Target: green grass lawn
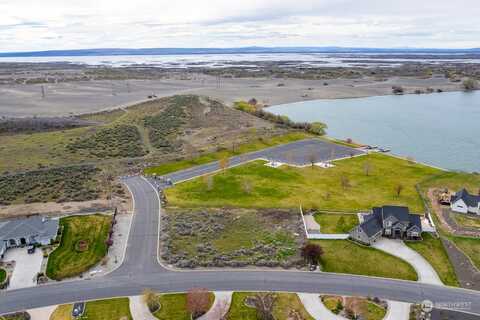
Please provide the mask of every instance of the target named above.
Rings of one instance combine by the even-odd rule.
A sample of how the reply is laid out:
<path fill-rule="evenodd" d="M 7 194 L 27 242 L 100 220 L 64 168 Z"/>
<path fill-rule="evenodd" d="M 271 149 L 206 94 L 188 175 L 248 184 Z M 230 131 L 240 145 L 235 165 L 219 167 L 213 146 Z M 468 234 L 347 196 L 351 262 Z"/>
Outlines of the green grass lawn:
<path fill-rule="evenodd" d="M 0 268 L 0 284 L 4 282 L 6 280 L 7 274 L 6 270 L 2 268 Z"/>
<path fill-rule="evenodd" d="M 277 299 L 274 306 L 273 314 L 277 320 L 287 320 L 292 309 L 299 313 L 302 319 L 308 320 L 313 319 L 306 310 L 296 294 L 290 293 L 277 293 Z M 234 292 L 232 298 L 231 306 L 227 315 L 227 320 L 258 320 L 256 310 L 245 305 L 244 301 L 247 297 L 256 294 L 249 292 Z"/>
<path fill-rule="evenodd" d="M 471 193 L 476 194 L 478 187 L 480 184 L 480 174 L 475 174 L 459 172 L 442 172 L 442 173 L 424 180 L 419 184 L 425 192 L 429 188 L 438 188 L 442 189 L 447 188 L 453 191 L 458 191 L 462 188 L 467 188 Z"/>
<path fill-rule="evenodd" d="M 187 296 L 184 292 L 180 294 L 163 294 L 159 296 L 159 301 L 161 306 L 160 310 L 154 313 L 155 317 L 161 320 L 191 320 L 190 313 L 186 310 L 187 302 Z M 210 293 L 210 307 L 213 305 L 215 298 L 213 293 Z"/>
<path fill-rule="evenodd" d="M 472 260 L 477 269 L 480 269 L 480 238 L 476 238 L 456 236 L 449 236 L 448 238 L 461 250 Z"/>
<path fill-rule="evenodd" d="M 362 309 L 367 313 L 363 319 L 370 320 L 382 320 L 385 316 L 387 310 L 381 306 L 373 302 L 363 298 L 358 298 L 364 306 Z M 322 302 L 325 306 L 328 309 L 332 312 L 336 314 L 340 313 L 344 308 L 343 301 L 342 297 L 338 296 L 322 296 Z M 338 308 L 340 302 L 342 308 Z"/>
<path fill-rule="evenodd" d="M 112 216 L 96 214 L 98 215 L 76 216 L 68 217 L 60 219 L 60 224 L 63 229 L 60 246 L 52 252 L 49 257 L 46 272 L 48 277 L 58 280 L 78 275 L 86 271 L 100 262 L 107 252 L 107 246 L 105 242 L 107 240 L 112 218 Z M 88 247 L 85 251 L 79 252 L 77 246 L 79 240 L 87 241 Z"/>
<path fill-rule="evenodd" d="M 130 313 L 129 298 L 115 298 L 113 299 L 99 300 L 86 303 L 84 316 L 79 319 L 98 320 L 132 320 L 132 317 Z M 61 305 L 57 307 L 51 315 L 49 320 L 72 320 L 71 316 L 73 305 L 69 304 L 70 305 Z"/>
<path fill-rule="evenodd" d="M 379 206 L 387 204 L 409 206 L 412 212 L 424 212 L 421 200 L 415 188 L 416 184 L 423 179 L 440 172 L 439 170 L 382 154 L 371 154 L 366 156 L 358 157 L 335 162 L 336 167 L 325 169 L 315 167 L 299 168 L 284 166 L 276 169 L 265 166 L 263 161 L 256 161 L 216 174 L 213 178 L 213 184 L 209 184 L 208 179 L 200 178 L 182 183 L 173 188 L 165 190 L 170 205 L 190 207 L 217 207 L 230 206 L 234 207 L 297 208 L 301 204 L 305 207 L 314 207 L 326 210 L 335 210 L 354 211 L 371 209 L 372 206 Z M 397 198 L 395 190 L 400 183 L 403 187 L 401 195 Z M 370 173 L 368 177 L 363 170 L 367 164 L 370 168 Z M 348 186 L 341 182 L 343 177 L 348 180 Z"/>
<path fill-rule="evenodd" d="M 274 146 L 287 143 L 313 137 L 303 132 L 293 132 L 283 135 L 277 136 L 267 139 L 258 139 L 252 142 L 240 145 L 235 148 L 235 153 L 230 150 L 225 150 L 217 152 L 205 154 L 193 159 L 171 162 L 152 167 L 146 168 L 144 171 L 145 174 L 150 175 L 154 174 L 158 175 L 162 175 L 180 170 L 199 165 L 215 161 L 227 157 L 229 157 L 255 151 Z"/>
<path fill-rule="evenodd" d="M 369 301 L 367 303 L 367 316 L 366 320 L 381 320 L 385 317 L 387 310 L 373 302 Z"/>
<path fill-rule="evenodd" d="M 331 272 L 364 275 L 391 278 L 410 280 L 417 281 L 417 275 L 413 267 L 405 261 L 374 248 L 360 245 L 348 240 L 314 240 L 313 243 L 320 245 L 323 249 L 324 253 L 321 259 L 322 271 Z M 395 268 L 390 267 L 395 265 Z"/>
<path fill-rule="evenodd" d="M 340 308 L 339 310 L 340 303 L 341 304 L 343 309 L 343 302 L 342 297 L 338 296 L 323 296 L 321 300 L 327 309 L 336 314 L 338 314 L 341 310 Z"/>
<path fill-rule="evenodd" d="M 333 233 L 342 234 L 347 233 L 353 229 L 359 222 L 356 214 L 335 214 L 319 212 L 314 215 L 316 222 L 320 225 L 320 229 L 322 233 L 326 233 L 330 234 Z"/>
<path fill-rule="evenodd" d="M 477 216 L 471 216 L 452 212 L 450 215 L 455 221 L 457 224 L 463 227 L 472 228 L 479 228 L 480 230 L 480 218 Z"/>
<path fill-rule="evenodd" d="M 446 251 L 440 239 L 433 236 L 427 233 L 422 234 L 423 240 L 421 241 L 412 242 L 406 241 L 406 245 L 420 254 L 430 263 L 437 273 L 444 284 L 452 286 L 458 286 L 459 284 L 457 280 L 455 272 L 453 266 L 450 261 Z"/>

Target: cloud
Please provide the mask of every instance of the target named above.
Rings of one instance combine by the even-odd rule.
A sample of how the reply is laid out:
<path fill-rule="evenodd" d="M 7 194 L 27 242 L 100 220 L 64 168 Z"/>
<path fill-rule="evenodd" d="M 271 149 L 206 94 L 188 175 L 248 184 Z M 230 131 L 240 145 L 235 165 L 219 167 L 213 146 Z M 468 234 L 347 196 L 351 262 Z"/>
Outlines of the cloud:
<path fill-rule="evenodd" d="M 0 23 L 0 51 L 14 51 L 110 47 L 211 47 L 312 45 L 399 47 L 480 47 L 480 25 L 477 21 L 480 14 L 480 7 L 476 0 L 439 1 L 435 0 L 412 0 L 396 1 L 374 0 L 246 0 L 239 1 L 208 0 L 141 0 L 131 1 L 105 0 L 21 0 L 17 1 L 0 1 L 2 16 Z"/>

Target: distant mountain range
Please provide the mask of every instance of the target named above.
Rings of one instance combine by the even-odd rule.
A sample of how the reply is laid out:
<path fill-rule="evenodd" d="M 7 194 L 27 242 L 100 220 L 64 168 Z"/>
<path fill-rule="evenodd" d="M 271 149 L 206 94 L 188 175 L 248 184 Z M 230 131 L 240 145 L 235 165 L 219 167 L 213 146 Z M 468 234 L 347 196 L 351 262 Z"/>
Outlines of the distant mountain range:
<path fill-rule="evenodd" d="M 43 51 L 21 52 L 10 52 L 0 53 L 0 57 L 43 57 L 66 56 L 110 56 L 133 55 L 173 55 L 196 54 L 248 54 L 271 53 L 368 53 L 372 54 L 399 53 L 422 54 L 480 54 L 480 48 L 462 49 L 409 48 L 366 48 L 344 47 L 242 47 L 238 48 L 141 48 L 137 49 L 117 48 L 84 49 L 74 50 L 55 50 Z"/>

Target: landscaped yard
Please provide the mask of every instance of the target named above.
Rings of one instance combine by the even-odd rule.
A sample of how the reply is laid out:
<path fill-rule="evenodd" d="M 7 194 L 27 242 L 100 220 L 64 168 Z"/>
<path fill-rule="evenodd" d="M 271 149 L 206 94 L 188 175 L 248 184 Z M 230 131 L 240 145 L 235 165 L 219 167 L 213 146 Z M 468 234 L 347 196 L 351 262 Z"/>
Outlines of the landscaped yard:
<path fill-rule="evenodd" d="M 0 268 L 0 284 L 2 284 L 6 279 L 7 274 L 6 270 L 5 270 L 2 268 Z"/>
<path fill-rule="evenodd" d="M 358 218 L 356 214 L 335 214 L 319 212 L 314 215 L 316 221 L 320 226 L 320 232 L 329 234 L 333 233 L 342 234 L 348 233 L 359 223 Z"/>
<path fill-rule="evenodd" d="M 260 207 L 265 208 L 278 207 L 297 208 L 301 204 L 307 208 L 311 207 L 329 210 L 343 210 L 353 212 L 360 210 L 369 210 L 373 206 L 380 206 L 388 204 L 409 206 L 412 212 L 424 212 L 421 200 L 415 188 L 416 184 L 427 177 L 439 173 L 439 170 L 382 154 L 371 154 L 366 156 L 352 158 L 335 162 L 336 167 L 327 169 L 315 167 L 299 168 L 284 166 L 275 169 L 264 165 L 264 161 L 257 161 L 233 168 L 215 175 L 212 180 L 205 178 L 200 178 L 182 183 L 173 188 L 166 190 L 167 198 L 171 206 L 200 207 L 221 207 L 225 206 L 242 207 Z M 401 184 L 401 194 L 397 196 L 397 188 Z M 368 175 L 364 169 L 368 166 Z"/>
<path fill-rule="evenodd" d="M 49 257 L 46 271 L 48 277 L 58 280 L 79 275 L 99 263 L 107 252 L 107 246 L 106 242 L 110 228 L 112 216 L 96 214 L 97 215 L 73 216 L 60 219 L 60 224 L 63 230 L 61 240 L 59 247 L 52 252 Z"/>
<path fill-rule="evenodd" d="M 363 315 L 362 319 L 369 320 L 382 320 L 385 316 L 387 310 L 382 305 L 378 304 L 373 301 L 368 300 L 364 298 L 350 297 L 346 297 L 345 299 L 355 299 L 357 302 L 357 306 L 359 310 L 363 310 L 366 314 Z M 331 311 L 336 314 L 339 314 L 341 311 L 345 311 L 345 302 L 343 297 L 337 296 L 323 296 L 322 299 L 323 304 Z"/>
<path fill-rule="evenodd" d="M 435 237 L 428 233 L 422 233 L 423 241 L 418 241 L 412 242 L 406 241 L 405 244 L 420 254 L 430 263 L 437 273 L 444 284 L 452 286 L 459 286 L 456 276 L 455 272 L 444 247 L 440 239 Z"/>
<path fill-rule="evenodd" d="M 276 293 L 277 299 L 274 305 L 273 314 L 277 320 L 287 320 L 289 315 L 292 311 L 300 314 L 301 318 L 307 320 L 313 319 L 306 310 L 296 294 L 288 293 Z M 231 306 L 227 315 L 227 320 L 257 320 L 257 314 L 256 309 L 246 306 L 244 302 L 247 297 L 255 295 L 255 293 L 243 292 L 234 292 L 232 298 Z"/>
<path fill-rule="evenodd" d="M 182 293 L 180 294 L 163 294 L 159 296 L 159 300 L 161 307 L 159 311 L 155 312 L 154 316 L 161 320 L 191 320 L 190 314 L 187 310 L 187 294 Z M 212 306 L 215 299 L 214 294 L 210 292 L 210 307 Z"/>
<path fill-rule="evenodd" d="M 417 275 L 412 266 L 405 261 L 381 251 L 371 247 L 363 246 L 347 240 L 316 240 L 312 242 L 321 246 L 324 251 L 321 261 L 322 270 L 328 272 L 355 274 L 410 280 L 417 281 Z M 390 267 L 395 265 L 395 268 Z"/>
<path fill-rule="evenodd" d="M 86 303 L 84 316 L 80 319 L 97 320 L 132 320 L 132 317 L 130 313 L 129 300 L 128 298 L 116 298 L 114 299 L 92 301 Z M 73 306 L 71 305 L 61 305 L 55 309 L 49 320 L 71 320 L 72 318 L 71 314 Z"/>
<path fill-rule="evenodd" d="M 264 209 L 260 210 L 238 209 L 218 209 L 200 210 L 167 210 L 167 214 L 163 215 L 162 229 L 162 259 L 179 267 L 219 267 L 226 266 L 239 267 L 248 265 L 267 266 L 293 266 L 300 260 L 299 251 L 304 233 L 303 227 L 299 213 L 291 210 Z"/>

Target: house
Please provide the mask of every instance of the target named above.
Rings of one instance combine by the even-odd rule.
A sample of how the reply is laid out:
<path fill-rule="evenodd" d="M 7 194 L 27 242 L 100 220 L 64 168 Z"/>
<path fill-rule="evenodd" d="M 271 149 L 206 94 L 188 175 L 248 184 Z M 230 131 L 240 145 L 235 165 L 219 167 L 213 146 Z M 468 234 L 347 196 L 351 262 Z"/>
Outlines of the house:
<path fill-rule="evenodd" d="M 471 195 L 466 189 L 462 189 L 454 195 L 452 196 L 450 205 L 452 211 L 463 213 L 470 213 L 480 215 L 480 195 Z"/>
<path fill-rule="evenodd" d="M 371 214 L 365 216 L 364 221 L 350 232 L 350 238 L 364 244 L 370 245 L 376 241 L 382 236 L 386 237 L 413 240 L 417 240 L 421 239 L 422 228 L 420 216 L 416 214 L 410 214 L 408 207 L 396 206 L 384 206 L 382 207 L 374 207 Z"/>
<path fill-rule="evenodd" d="M 7 249 L 15 247 L 22 247 L 28 245 L 47 245 L 56 238 L 59 226 L 59 221 L 56 219 L 50 219 L 38 216 L 33 216 L 33 217 L 3 221 L 0 222 L 0 259 L 3 257 Z"/>

